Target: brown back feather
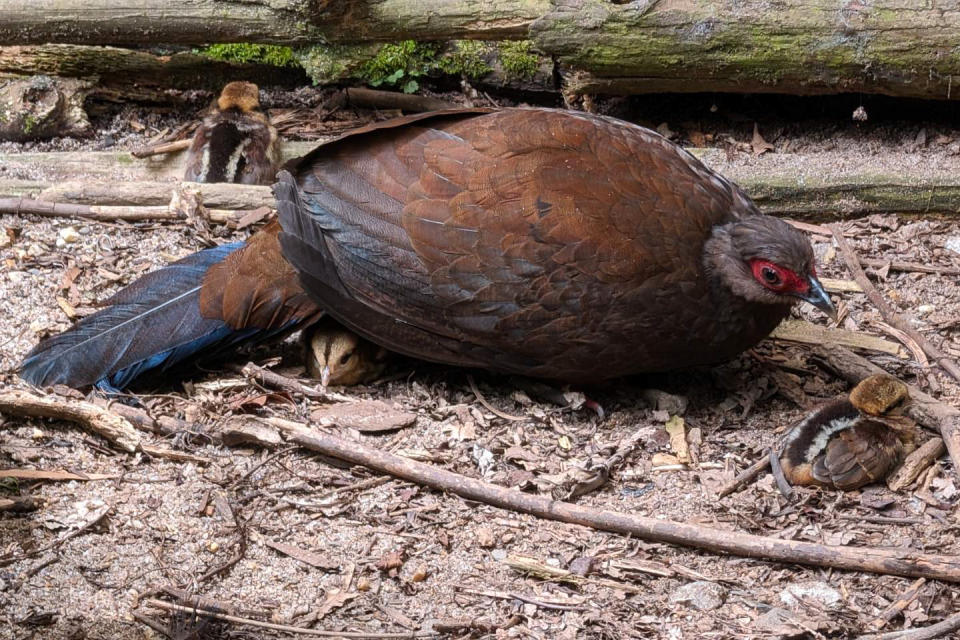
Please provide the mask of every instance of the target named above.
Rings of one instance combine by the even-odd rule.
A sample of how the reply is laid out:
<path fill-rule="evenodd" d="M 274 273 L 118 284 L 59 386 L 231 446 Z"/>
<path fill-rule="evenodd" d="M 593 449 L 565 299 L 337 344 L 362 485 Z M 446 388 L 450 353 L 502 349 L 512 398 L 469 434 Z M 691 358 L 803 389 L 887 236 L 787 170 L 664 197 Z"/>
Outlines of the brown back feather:
<path fill-rule="evenodd" d="M 296 270 L 283 258 L 278 240 L 281 225 L 273 220 L 249 239 L 244 247 L 234 252 L 209 270 L 203 281 L 200 300 L 201 311 L 204 317 L 221 318 L 233 329 L 250 328 L 278 328 L 293 320 L 309 320 L 323 316 L 322 309 L 310 298 L 300 285 Z"/>

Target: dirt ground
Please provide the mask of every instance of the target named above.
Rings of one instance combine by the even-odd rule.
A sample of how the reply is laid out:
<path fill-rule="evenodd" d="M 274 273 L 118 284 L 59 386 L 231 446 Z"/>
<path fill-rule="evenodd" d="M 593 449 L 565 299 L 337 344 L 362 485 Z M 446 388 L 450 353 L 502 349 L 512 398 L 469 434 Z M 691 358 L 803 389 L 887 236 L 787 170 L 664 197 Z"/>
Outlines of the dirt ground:
<path fill-rule="evenodd" d="M 187 419 L 194 428 L 169 438 L 143 434 L 147 442 L 200 456 L 204 462 L 179 462 L 114 451 L 102 440 L 70 423 L 0 416 L 0 467 L 108 475 L 103 479 L 58 482 L 2 481 L 0 496 L 20 493 L 42 498 L 43 508 L 27 514 L 0 513 L 0 638 L 96 639 L 162 637 L 134 615 L 181 627 L 178 638 L 293 638 L 294 632 L 220 621 L 194 627 L 187 615 L 175 619 L 147 603 L 153 597 L 174 603 L 169 588 L 206 598 L 233 615 L 270 623 L 343 633 L 343 637 L 432 637 L 439 622 L 451 638 L 847 638 L 874 630 L 874 620 L 909 589 L 915 580 L 727 557 L 520 515 L 342 465 L 296 449 L 227 448 L 207 438 L 235 416 L 248 414 L 306 420 L 319 403 L 264 389 L 229 372 L 218 371 L 142 392 L 138 398 L 152 413 Z M 898 494 L 879 485 L 848 493 L 798 487 L 798 501 L 788 503 L 767 474 L 740 492 L 718 501 L 715 490 L 760 456 L 809 407 L 846 390 L 847 385 L 813 361 L 805 345 L 769 340 L 724 367 L 623 381 L 584 391 L 603 406 L 607 418 L 530 399 L 513 380 L 473 372 L 481 403 L 466 372 L 397 358 L 380 382 L 337 391 L 355 399 L 378 399 L 417 415 L 413 426 L 375 436 L 342 429 L 365 445 L 413 457 L 462 474 L 541 495 L 561 495 L 578 470 L 605 460 L 632 437 L 639 442 L 603 486 L 574 500 L 580 504 L 780 538 L 852 546 L 886 546 L 960 555 L 956 472 L 945 455 L 934 471 Z M 71 324 L 56 297 L 83 311 L 138 275 L 204 247 L 202 239 L 175 225 L 90 223 L 74 220 L 1 215 L 0 225 L 0 378 L 6 388 L 23 386 L 13 371 L 38 338 Z M 755 120 L 775 150 L 881 155 L 890 163 L 953 165 L 960 133 L 931 111 L 859 124 L 849 119 L 857 97 L 811 102 L 802 119 L 794 102 L 698 96 L 664 101 L 608 100 L 600 108 L 657 127 L 664 121 L 682 143 L 728 145 L 731 162 L 750 164 L 756 156 L 726 141 L 750 143 Z M 848 222 L 852 243 L 861 257 L 960 267 L 960 223 L 951 219 L 874 216 Z M 871 271 L 880 291 L 951 357 L 960 356 L 960 288 L 957 277 L 879 269 Z M 0 152 L 126 148 L 193 117 L 124 107 L 100 115 L 96 139 L 0 146 Z M 950 583 L 928 580 L 907 607 L 882 627 L 885 631 L 933 624 L 960 609 L 960 591 Z M 958 385 L 940 369 L 909 358 L 862 352 L 883 368 L 956 406 L 960 400 Z M 663 463 L 672 450 L 663 424 L 680 409 L 652 404 L 648 388 L 687 399 L 683 417 L 695 462 L 682 468 Z M 844 327 L 891 339 L 863 294 L 843 293 Z M 576 582 L 532 577 L 510 567 L 514 555 L 589 576 Z M 851 278 L 827 237 L 814 236 L 822 277 Z M 270 93 L 267 107 L 322 105 L 324 95 Z M 298 346 L 292 340 L 282 349 L 286 373 L 302 372 Z M 828 320 L 807 306 L 795 313 L 822 326 Z M 265 363 L 276 349 L 254 352 L 252 360 Z M 243 235 L 215 228 L 218 242 Z M 890 103 L 880 100 L 874 113 L 890 113 Z"/>

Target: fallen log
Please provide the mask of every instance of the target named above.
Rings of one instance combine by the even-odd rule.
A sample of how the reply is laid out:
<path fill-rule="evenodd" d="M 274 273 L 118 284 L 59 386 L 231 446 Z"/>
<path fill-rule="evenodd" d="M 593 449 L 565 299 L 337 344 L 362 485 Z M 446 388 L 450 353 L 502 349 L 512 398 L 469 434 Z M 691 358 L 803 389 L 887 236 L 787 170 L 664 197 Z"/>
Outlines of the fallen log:
<path fill-rule="evenodd" d="M 306 79 L 303 69 L 294 66 L 283 67 L 262 63 L 243 63 L 217 60 L 205 55 L 187 51 L 161 56 L 144 51 L 108 46 L 85 46 L 70 44 L 44 44 L 31 46 L 0 46 L 0 74 L 24 76 L 42 75 L 89 79 L 87 95 L 112 100 L 173 102 L 177 99 L 169 95 L 167 89 L 204 89 L 218 92 L 226 82 L 244 80 L 260 83 L 266 81 L 272 85 L 302 85 Z"/>
<path fill-rule="evenodd" d="M 90 135 L 93 130 L 82 104 L 93 86 L 93 81 L 70 78 L 53 78 L 45 76 L 36 76 L 29 78 L 11 79 L 0 82 L 0 140 L 23 141 L 38 138 L 47 138 L 59 135 L 80 137 Z"/>
<path fill-rule="evenodd" d="M 839 153 L 794 154 L 769 154 L 730 162 L 722 149 L 690 149 L 706 164 L 742 186 L 766 213 L 810 220 L 829 221 L 842 217 L 875 213 L 941 213 L 954 216 L 960 209 L 960 162 L 929 163 L 895 170 L 888 157 L 877 156 L 855 166 L 841 160 Z M 13 174 L 34 173 L 41 166 L 46 179 L 36 183 L 20 179 L 0 181 L 0 196 L 40 195 L 41 199 L 63 203 L 142 206 L 164 204 L 170 199 L 159 199 L 165 187 L 140 184 L 135 188 L 125 188 L 120 182 L 174 181 L 183 176 L 186 153 L 172 153 L 139 159 L 124 151 L 0 154 L 0 164 Z M 283 149 L 284 160 L 304 155 L 316 147 L 320 141 L 285 142 Z M 956 266 L 922 265 L 928 271 L 956 272 Z M 235 207 L 229 203 L 215 204 L 204 197 L 208 206 L 227 209 Z M 204 192 L 215 193 L 216 189 L 208 185 L 203 187 Z M 222 193 L 235 193 L 224 184 Z M 78 175 L 86 177 L 83 183 L 75 182 Z M 912 267 L 908 265 L 892 265 L 894 269 Z M 145 190 L 142 196 L 132 193 L 138 189 Z"/>
<path fill-rule="evenodd" d="M 325 57 L 335 61 L 338 45 L 406 40 L 502 39 L 531 41 L 537 51 L 556 62 L 569 92 L 624 94 L 659 92 L 723 91 L 807 94 L 858 92 L 922 98 L 956 99 L 952 78 L 960 75 L 960 58 L 944 54 L 944 43 L 960 41 L 960 16 L 956 6 L 893 0 L 837 3 L 833 0 L 781 0 L 773 11 L 765 0 L 744 0 L 736 3 L 612 2 L 605 0 L 507 0 L 450 2 L 445 0 L 358 0 L 347 3 L 288 0 L 129 0 L 121 5 L 109 0 L 8 0 L 0 6 L 0 42 L 23 45 L 50 42 L 81 44 L 142 44 L 145 40 L 168 43 L 253 42 L 297 45 L 327 43 Z"/>
<path fill-rule="evenodd" d="M 173 44 L 204 44 L 214 42 L 239 42 L 281 44 L 305 44 L 323 42 L 352 42 L 412 39 L 443 40 L 467 37 L 490 39 L 523 37 L 532 21 L 544 14 L 549 8 L 548 0 L 507 0 L 450 2 L 446 0 L 363 0 L 348 3 L 330 2 L 305 3 L 299 0 L 249 0 L 239 3 L 228 0 L 128 0 L 122 4 L 109 0 L 6 0 L 0 7 L 0 41 L 9 44 L 39 44 L 49 42 L 85 44 L 139 45 L 146 41 Z"/>

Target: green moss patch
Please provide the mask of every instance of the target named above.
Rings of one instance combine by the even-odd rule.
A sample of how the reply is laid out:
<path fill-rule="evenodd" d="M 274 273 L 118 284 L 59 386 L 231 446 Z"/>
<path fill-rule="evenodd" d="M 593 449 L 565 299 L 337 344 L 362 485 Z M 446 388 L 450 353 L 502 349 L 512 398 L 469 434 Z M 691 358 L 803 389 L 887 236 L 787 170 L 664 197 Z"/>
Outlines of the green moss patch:
<path fill-rule="evenodd" d="M 291 47 L 273 45 L 241 43 L 232 43 L 230 44 L 216 44 L 197 50 L 199 54 L 218 60 L 242 63 L 257 63 L 281 67 L 294 66 L 299 63 Z"/>
<path fill-rule="evenodd" d="M 532 52 L 532 41 L 526 40 L 524 41 L 504 41 L 497 45 L 501 65 L 507 73 L 522 78 L 530 78 L 534 76 L 540 65 L 540 59 L 538 55 Z"/>

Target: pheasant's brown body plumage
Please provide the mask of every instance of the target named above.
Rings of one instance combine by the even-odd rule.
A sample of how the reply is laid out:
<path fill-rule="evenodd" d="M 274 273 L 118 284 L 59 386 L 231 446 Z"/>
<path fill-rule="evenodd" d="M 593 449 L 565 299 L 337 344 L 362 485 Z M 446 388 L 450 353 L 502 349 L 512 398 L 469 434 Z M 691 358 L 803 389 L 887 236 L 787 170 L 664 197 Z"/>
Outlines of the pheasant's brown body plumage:
<path fill-rule="evenodd" d="M 560 111 L 511 109 L 489 113 L 467 111 L 415 116 L 367 127 L 320 148 L 292 167 L 302 199 L 302 215 L 281 196 L 284 253 L 304 275 L 304 285 L 329 312 L 353 330 L 392 350 L 434 361 L 587 383 L 635 372 L 668 370 L 722 361 L 748 348 L 768 334 L 789 311 L 790 302 L 770 305 L 738 299 L 707 271 L 703 248 L 716 226 L 760 214 L 742 192 L 672 143 L 647 130 L 612 119 Z"/>
<path fill-rule="evenodd" d="M 203 317 L 216 319 L 217 345 L 283 329 L 326 312 L 351 330 L 388 349 L 431 361 L 587 384 L 631 373 L 662 371 L 718 362 L 735 355 L 764 338 L 801 298 L 831 312 L 832 306 L 814 275 L 812 250 L 806 237 L 779 220 L 761 214 L 740 189 L 655 132 L 610 118 L 550 109 L 463 109 L 404 117 L 364 127 L 323 145 L 286 168 L 275 187 L 282 231 L 272 225 L 224 258 L 214 250 L 203 255 L 208 271 L 198 285 L 195 272 L 170 289 L 196 295 Z M 70 369 L 54 364 L 59 336 L 39 346 L 24 365 L 24 376 L 36 382 L 71 382 Z M 65 342 L 86 344 L 109 319 L 102 315 L 100 324 L 86 323 L 82 340 L 71 337 Z M 108 381 L 125 382 L 147 365 L 140 363 L 120 376 L 103 369 Z M 209 344 L 211 337 L 172 350 L 180 360 L 197 344 Z M 161 295 L 143 304 L 161 307 Z M 159 336 L 156 349 L 171 349 Z M 125 330 L 138 326 L 124 319 Z"/>

